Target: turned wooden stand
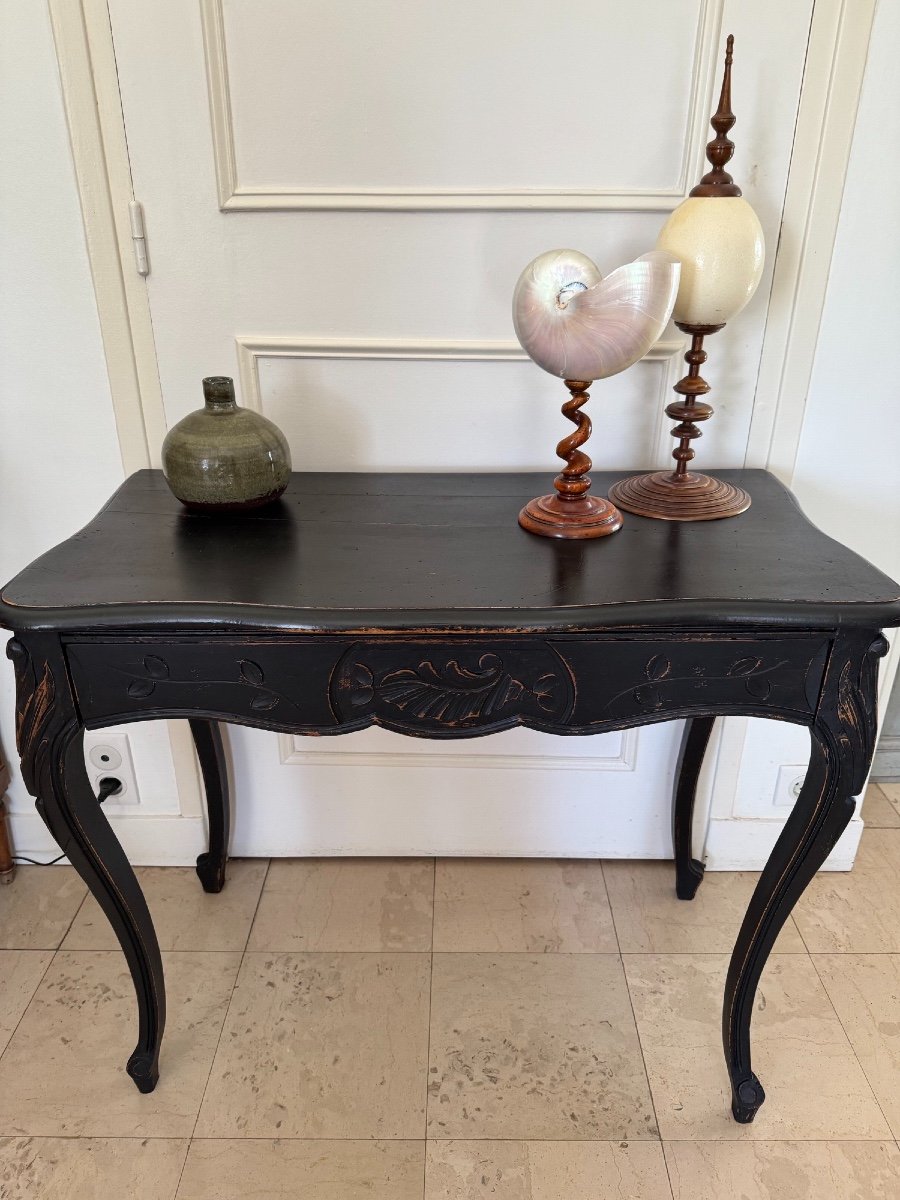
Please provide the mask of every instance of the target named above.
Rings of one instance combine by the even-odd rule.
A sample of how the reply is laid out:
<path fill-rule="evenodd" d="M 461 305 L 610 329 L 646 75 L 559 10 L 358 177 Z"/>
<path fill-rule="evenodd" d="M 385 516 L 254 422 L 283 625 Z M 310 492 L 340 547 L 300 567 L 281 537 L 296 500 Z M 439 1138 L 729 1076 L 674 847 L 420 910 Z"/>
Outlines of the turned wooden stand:
<path fill-rule="evenodd" d="M 700 368 L 708 357 L 703 345 L 705 337 L 722 329 L 723 325 L 698 326 L 675 322 L 679 329 L 691 335 L 691 345 L 684 357 L 689 366 L 688 372 L 672 389 L 685 399 L 669 403 L 665 414 L 679 423 L 670 431 L 679 444 L 671 453 L 676 462 L 675 471 L 662 471 L 630 477 L 620 481 L 610 489 L 610 498 L 624 510 L 639 515 L 671 521 L 707 521 L 740 515 L 751 505 L 751 498 L 746 490 L 732 482 L 702 473 L 688 471 L 688 465 L 696 455 L 691 443 L 702 435 L 695 422 L 709 420 L 715 409 L 698 398 L 709 393 L 710 385 L 700 376 Z"/>

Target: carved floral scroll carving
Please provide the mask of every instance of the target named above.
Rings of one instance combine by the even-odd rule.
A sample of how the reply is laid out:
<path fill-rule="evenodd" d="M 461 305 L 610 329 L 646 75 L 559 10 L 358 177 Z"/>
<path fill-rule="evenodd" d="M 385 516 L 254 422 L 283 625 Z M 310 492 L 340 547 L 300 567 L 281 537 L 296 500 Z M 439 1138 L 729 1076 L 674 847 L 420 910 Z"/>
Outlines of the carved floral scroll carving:
<path fill-rule="evenodd" d="M 142 660 L 141 669 L 115 668 L 129 679 L 125 690 L 131 699 L 142 699 L 153 695 L 160 684 L 197 686 L 198 678 L 180 678 L 173 675 L 167 661 L 158 655 L 146 654 Z M 265 712 L 274 709 L 281 701 L 291 703 L 289 699 L 267 686 L 263 669 L 256 661 L 243 658 L 236 660 L 235 678 L 203 679 L 203 683 L 236 684 L 251 688 L 255 693 L 250 700 L 249 707 L 256 712 Z"/>
<path fill-rule="evenodd" d="M 36 663 L 25 645 L 15 637 L 7 645 L 7 655 L 13 663 L 16 680 L 16 741 L 24 781 L 29 792 L 36 796 L 39 791 L 39 781 L 49 769 L 53 741 L 60 723 L 61 712 L 56 704 L 57 686 L 50 664 L 46 662 Z"/>
<path fill-rule="evenodd" d="M 389 723 L 451 728 L 508 724 L 511 717 L 564 721 L 574 703 L 574 685 L 568 667 L 546 643 L 529 650 L 510 649 L 485 651 L 474 648 L 448 655 L 446 651 L 398 665 L 397 652 L 385 647 L 353 647 L 339 663 L 331 682 L 332 705 L 339 720 L 371 713 Z M 412 647 L 401 648 L 399 654 L 409 660 Z"/>

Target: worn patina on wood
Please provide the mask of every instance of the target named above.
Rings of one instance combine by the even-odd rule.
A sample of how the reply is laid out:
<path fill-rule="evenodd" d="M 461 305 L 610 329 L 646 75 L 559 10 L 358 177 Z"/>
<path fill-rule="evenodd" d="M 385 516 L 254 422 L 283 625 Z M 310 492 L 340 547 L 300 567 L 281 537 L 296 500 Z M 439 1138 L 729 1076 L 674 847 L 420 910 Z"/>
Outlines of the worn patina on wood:
<path fill-rule="evenodd" d="M 184 511 L 157 471 L 141 471 L 126 482 L 92 523 L 21 572 L 2 592 L 0 619 L 15 635 L 9 650 L 17 676 L 18 746 L 24 779 L 44 820 L 107 914 L 127 957 L 138 999 L 139 1033 L 127 1070 L 143 1092 L 155 1087 L 165 1016 L 164 984 L 157 940 L 140 887 L 88 783 L 82 752 L 83 729 L 161 717 L 188 717 L 200 758 L 210 814 L 210 845 L 197 864 L 203 887 L 216 892 L 224 884 L 228 836 L 228 785 L 218 720 L 295 733 L 338 734 L 375 724 L 421 738 L 475 737 L 519 725 L 560 734 L 585 735 L 687 717 L 672 809 L 677 894 L 689 900 L 702 879 L 702 865 L 691 856 L 691 821 L 697 779 L 715 715 L 737 714 L 786 720 L 810 728 L 812 750 L 806 782 L 755 890 L 734 950 L 723 1007 L 723 1038 L 735 1119 L 750 1122 L 765 1097 L 750 1059 L 750 1021 L 755 990 L 767 956 L 793 905 L 846 826 L 874 751 L 877 660 L 887 647 L 880 630 L 900 624 L 900 587 L 858 556 L 813 528 L 781 484 L 764 471 L 720 471 L 721 478 L 752 492 L 753 506 L 739 521 L 671 524 L 629 515 L 617 537 L 582 542 L 529 536 L 515 520 L 542 478 L 532 474 L 443 475 L 296 474 L 278 505 L 224 518 Z M 593 489 L 604 493 L 616 476 L 594 472 Z"/>

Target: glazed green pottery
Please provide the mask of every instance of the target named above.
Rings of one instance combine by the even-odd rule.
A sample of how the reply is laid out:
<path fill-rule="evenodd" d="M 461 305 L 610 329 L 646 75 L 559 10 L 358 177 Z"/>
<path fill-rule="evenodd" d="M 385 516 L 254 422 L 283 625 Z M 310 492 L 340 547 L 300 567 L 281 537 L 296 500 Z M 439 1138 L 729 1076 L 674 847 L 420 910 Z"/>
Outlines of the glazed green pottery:
<path fill-rule="evenodd" d="M 291 462 L 287 441 L 276 425 L 260 414 L 236 405 L 233 379 L 226 377 L 211 377 L 203 380 L 205 407 L 189 414 L 168 432 L 162 447 L 162 468 L 169 486 L 177 498 L 190 509 L 206 511 L 227 511 L 258 507 L 275 501 L 284 491 L 290 478 Z"/>

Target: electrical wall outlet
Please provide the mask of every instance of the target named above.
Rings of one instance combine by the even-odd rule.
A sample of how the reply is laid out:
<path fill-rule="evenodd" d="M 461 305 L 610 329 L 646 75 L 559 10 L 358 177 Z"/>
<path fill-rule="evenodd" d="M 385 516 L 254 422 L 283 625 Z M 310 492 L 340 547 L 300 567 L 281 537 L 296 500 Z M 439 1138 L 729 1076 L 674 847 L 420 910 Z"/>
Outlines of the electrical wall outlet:
<path fill-rule="evenodd" d="M 777 808 L 792 808 L 796 802 L 805 779 L 808 766 L 802 765 L 787 765 L 781 766 L 778 773 L 773 801 L 773 806 Z"/>
<path fill-rule="evenodd" d="M 89 780 L 96 795 L 99 791 L 101 779 L 112 777 L 121 781 L 121 790 L 110 795 L 103 804 L 107 810 L 140 804 L 140 799 L 128 735 L 123 733 L 114 733 L 106 730 L 86 731 L 84 738 L 85 761 Z"/>

